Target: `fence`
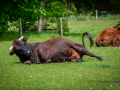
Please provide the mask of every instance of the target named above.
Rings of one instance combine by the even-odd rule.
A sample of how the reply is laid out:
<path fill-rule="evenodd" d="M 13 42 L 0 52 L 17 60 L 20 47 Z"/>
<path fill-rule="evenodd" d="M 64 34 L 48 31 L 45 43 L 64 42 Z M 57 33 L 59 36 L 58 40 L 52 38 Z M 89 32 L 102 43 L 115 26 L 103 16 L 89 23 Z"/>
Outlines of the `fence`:
<path fill-rule="evenodd" d="M 61 37 L 63 37 L 63 32 L 67 32 L 69 36 L 68 20 L 68 18 L 64 17 L 60 18 L 56 18 L 54 17 L 52 18 L 44 18 L 43 20 L 42 29 L 43 33 L 44 31 L 48 31 L 52 32 L 50 31 L 57 33 L 61 33 Z M 36 31 L 37 32 L 38 23 L 37 20 L 34 24 L 30 22 L 25 21 L 27 22 L 22 22 L 22 21 L 21 17 L 17 22 L 13 23 L 9 23 L 10 26 L 9 31 L 12 32 L 10 31 L 15 32 L 21 31 L 20 32 L 20 36 L 22 36 L 22 32 L 32 31 Z"/>

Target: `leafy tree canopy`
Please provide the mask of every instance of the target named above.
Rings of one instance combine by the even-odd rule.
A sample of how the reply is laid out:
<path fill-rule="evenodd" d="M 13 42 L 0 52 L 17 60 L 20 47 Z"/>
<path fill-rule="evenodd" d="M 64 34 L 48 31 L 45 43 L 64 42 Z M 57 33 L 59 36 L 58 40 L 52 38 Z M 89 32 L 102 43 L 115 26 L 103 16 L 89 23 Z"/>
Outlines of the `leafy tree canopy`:
<path fill-rule="evenodd" d="M 41 15 L 45 17 L 62 17 L 63 15 L 67 15 L 68 13 L 72 13 L 71 11 L 67 11 L 67 7 L 66 2 L 65 0 L 46 0 L 45 4 L 45 8 L 40 7 L 40 1 L 38 0 L 1 0 L 0 5 L 1 12 L 0 13 L 0 34 L 2 31 L 2 33 L 8 30 L 6 29 L 10 26 L 8 26 L 8 21 L 11 22 L 19 20 L 19 18 L 22 18 L 22 20 L 27 20 L 31 22 L 39 21 L 38 20 L 38 19 L 40 16 Z"/>
<path fill-rule="evenodd" d="M 44 16 L 46 15 L 45 11 L 46 10 L 40 7 L 40 2 L 37 0 L 1 0 L 0 5 L 1 12 L 0 13 L 0 32 L 5 32 L 6 29 L 7 31 L 8 26 L 7 22 L 8 23 L 9 20 L 11 22 L 19 20 L 19 18 L 22 18 L 24 20 L 28 20 L 33 22 L 38 20 L 38 18 L 40 15 Z"/>
<path fill-rule="evenodd" d="M 45 3 L 45 8 L 41 8 L 40 5 L 40 0 L 1 0 L 0 3 L 0 33 L 2 33 L 8 30 L 8 21 L 11 22 L 19 20 L 19 18 L 22 18 L 22 20 L 27 20 L 31 22 L 39 21 L 38 20 L 38 19 L 40 16 L 41 15 L 47 18 L 50 17 L 57 17 L 57 18 L 68 15 L 72 13 L 76 13 L 76 8 L 79 12 L 80 7 L 81 8 L 85 11 L 89 10 L 89 11 L 93 10 L 94 11 L 95 9 L 100 10 L 104 10 L 112 12 L 117 11 L 115 12 L 120 11 L 120 7 L 119 9 L 120 4 L 120 0 L 46 0 Z"/>

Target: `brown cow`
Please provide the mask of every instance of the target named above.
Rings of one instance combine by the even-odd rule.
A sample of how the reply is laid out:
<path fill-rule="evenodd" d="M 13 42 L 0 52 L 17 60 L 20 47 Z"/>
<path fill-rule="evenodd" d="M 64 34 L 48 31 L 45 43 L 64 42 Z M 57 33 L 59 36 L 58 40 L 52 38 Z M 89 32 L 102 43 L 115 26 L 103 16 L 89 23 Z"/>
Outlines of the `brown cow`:
<path fill-rule="evenodd" d="M 28 64 L 30 60 L 31 63 L 45 63 L 49 61 L 49 60 L 54 61 L 76 61 L 81 62 L 83 55 L 87 55 L 93 57 L 94 57 L 101 61 L 103 60 L 103 58 L 95 55 L 89 52 L 84 45 L 84 41 L 83 39 L 84 35 L 87 35 L 90 41 L 92 47 L 93 43 L 93 40 L 91 35 L 87 32 L 85 33 L 84 33 L 82 37 L 83 43 L 83 45 L 78 44 L 70 40 L 65 39 L 61 38 L 55 38 L 48 40 L 44 42 L 38 43 L 40 42 L 36 43 L 26 43 L 27 39 L 26 36 L 22 41 L 20 40 L 15 40 L 13 43 L 13 49 L 10 53 L 10 55 L 13 55 L 15 53 L 19 58 L 21 62 L 25 63 L 27 62 Z"/>
<path fill-rule="evenodd" d="M 111 46 L 115 47 L 120 46 L 120 24 L 117 24 L 116 26 L 109 28 L 103 30 L 95 39 L 95 41 L 96 45 L 101 47 L 104 46 L 110 46 L 111 48 Z"/>

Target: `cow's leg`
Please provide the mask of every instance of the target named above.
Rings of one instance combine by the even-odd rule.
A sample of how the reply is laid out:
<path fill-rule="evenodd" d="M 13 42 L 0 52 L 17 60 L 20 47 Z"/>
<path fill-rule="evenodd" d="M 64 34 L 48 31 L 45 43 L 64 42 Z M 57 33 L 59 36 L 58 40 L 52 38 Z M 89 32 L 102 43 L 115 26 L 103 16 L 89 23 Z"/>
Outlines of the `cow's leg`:
<path fill-rule="evenodd" d="M 120 43 L 116 46 L 119 47 L 120 47 Z"/>
<path fill-rule="evenodd" d="M 77 62 L 78 61 L 77 57 L 72 55 L 71 57 L 70 55 L 69 59 L 68 57 L 69 61 L 73 62 Z"/>
<path fill-rule="evenodd" d="M 92 53 L 90 53 L 90 52 L 86 50 L 82 52 L 84 53 L 82 54 L 87 55 L 91 57 L 95 57 L 99 60 L 102 61 L 103 59 L 103 57 L 101 57 L 97 56 Z"/>
<path fill-rule="evenodd" d="M 28 60 L 24 62 L 24 65 L 31 65 L 31 61 L 29 60 Z"/>
<path fill-rule="evenodd" d="M 69 60 L 72 62 L 77 62 L 78 61 L 79 62 L 80 55 L 72 48 L 70 48 L 69 51 L 69 57 L 70 55 Z"/>
<path fill-rule="evenodd" d="M 101 61 L 103 60 L 103 57 L 101 57 L 97 56 L 92 53 L 91 53 L 86 49 L 87 48 L 81 45 L 77 44 L 78 45 L 74 46 L 74 49 L 81 55 L 79 56 L 87 55 L 91 57 L 94 57 Z"/>
<path fill-rule="evenodd" d="M 71 62 L 81 62 L 82 61 L 82 57 L 78 58 L 76 57 L 78 56 L 72 56 L 69 58 Z"/>
<path fill-rule="evenodd" d="M 47 62 L 45 63 L 50 64 L 51 62 L 51 60 L 47 60 Z"/>
<path fill-rule="evenodd" d="M 47 62 L 47 59 L 45 55 L 45 51 L 42 49 L 38 49 L 37 51 L 40 61 L 40 62 L 45 63 Z"/>
<path fill-rule="evenodd" d="M 78 58 L 77 56 L 72 56 L 74 55 L 71 56 L 68 58 L 67 59 L 72 62 L 81 62 L 82 58 Z"/>
<path fill-rule="evenodd" d="M 101 47 L 103 46 L 103 40 L 102 42 L 99 38 L 97 41 L 97 44 L 95 44 Z"/>
<path fill-rule="evenodd" d="M 37 52 L 36 53 L 36 49 L 35 51 L 30 58 L 31 63 L 33 63 L 40 64 L 40 60 Z"/>
<path fill-rule="evenodd" d="M 33 59 L 31 56 L 31 61 L 30 59 L 31 63 L 41 64 L 40 63 L 40 61 L 38 55 L 36 54 Z"/>
<path fill-rule="evenodd" d="M 118 40 L 114 39 L 112 43 L 113 48 L 114 47 L 118 47 L 120 44 L 120 42 L 119 44 L 120 40 Z"/>
<path fill-rule="evenodd" d="M 22 63 L 23 63 L 27 60 L 21 58 L 19 58 Z"/>
<path fill-rule="evenodd" d="M 64 63 L 65 63 L 66 59 L 65 61 L 65 57 L 62 58 Z"/>
<path fill-rule="evenodd" d="M 82 54 L 78 60 L 78 62 L 81 62 L 82 60 L 82 56 L 83 58 Z"/>

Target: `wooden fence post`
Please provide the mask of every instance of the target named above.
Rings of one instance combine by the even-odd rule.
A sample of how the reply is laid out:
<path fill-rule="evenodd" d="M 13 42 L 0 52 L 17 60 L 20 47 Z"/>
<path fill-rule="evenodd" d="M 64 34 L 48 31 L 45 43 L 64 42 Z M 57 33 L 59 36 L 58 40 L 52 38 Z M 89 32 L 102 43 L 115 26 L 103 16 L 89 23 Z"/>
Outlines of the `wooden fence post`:
<path fill-rule="evenodd" d="M 22 37 L 22 26 L 21 17 L 20 20 L 20 37 Z"/>
<path fill-rule="evenodd" d="M 62 18 L 60 18 L 60 22 L 61 32 L 61 36 L 63 39 L 63 35 L 62 24 Z"/>
<path fill-rule="evenodd" d="M 68 16 L 67 19 L 67 25 L 68 35 L 69 37 L 69 27 L 68 20 Z"/>
<path fill-rule="evenodd" d="M 96 9 L 96 21 L 98 21 L 98 13 Z"/>

